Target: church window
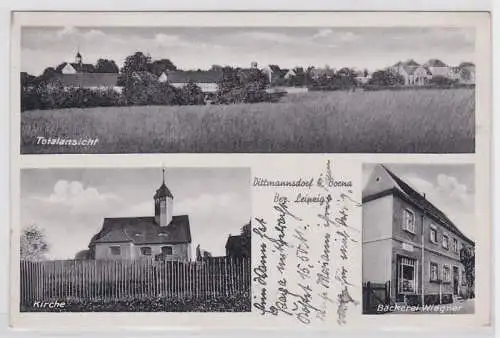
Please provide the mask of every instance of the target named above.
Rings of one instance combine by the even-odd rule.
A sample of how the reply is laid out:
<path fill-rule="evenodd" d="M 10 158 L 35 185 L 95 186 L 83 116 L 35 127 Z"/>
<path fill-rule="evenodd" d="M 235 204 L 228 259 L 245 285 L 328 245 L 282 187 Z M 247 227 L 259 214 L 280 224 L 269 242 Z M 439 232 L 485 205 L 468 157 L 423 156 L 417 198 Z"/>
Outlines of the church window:
<path fill-rule="evenodd" d="M 165 255 L 171 255 L 173 254 L 173 250 L 171 246 L 164 246 L 160 249 L 162 250 L 162 254 Z"/>
<path fill-rule="evenodd" d="M 152 250 L 151 247 L 142 247 L 141 250 L 142 255 L 146 256 L 150 256 L 152 254 Z"/>

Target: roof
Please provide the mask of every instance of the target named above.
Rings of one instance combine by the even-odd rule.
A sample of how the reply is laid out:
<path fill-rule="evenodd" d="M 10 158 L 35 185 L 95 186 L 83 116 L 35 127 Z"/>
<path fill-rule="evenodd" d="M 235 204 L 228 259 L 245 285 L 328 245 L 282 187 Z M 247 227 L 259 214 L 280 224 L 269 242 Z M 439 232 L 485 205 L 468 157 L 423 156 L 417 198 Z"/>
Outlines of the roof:
<path fill-rule="evenodd" d="M 401 194 L 404 198 L 437 221 L 438 221 L 451 231 L 473 245 L 473 241 L 471 240 L 457 228 L 455 224 L 439 209 L 419 193 L 390 170 L 382 165 L 377 166 L 372 175 L 367 186 L 363 191 L 363 203 L 367 202 L 392 193 L 397 192 Z M 383 177 L 376 183 L 381 185 L 376 188 L 371 183 L 374 177 L 385 176 L 388 175 L 389 180 L 387 180 Z"/>
<path fill-rule="evenodd" d="M 460 63 L 459 67 L 475 67 L 475 64 L 471 62 L 464 62 Z"/>
<path fill-rule="evenodd" d="M 391 67 L 407 66 L 420 66 L 420 64 L 415 61 L 416 60 L 410 59 L 409 60 L 402 62 L 404 61 L 399 61 Z"/>
<path fill-rule="evenodd" d="M 420 64 L 415 61 L 416 60 L 410 59 L 405 62 L 404 63 L 405 65 L 410 66 L 420 66 Z"/>
<path fill-rule="evenodd" d="M 93 64 L 77 63 L 72 63 L 64 62 L 55 67 L 56 71 L 60 72 L 64 69 L 63 68 L 69 65 L 74 68 L 76 72 L 81 73 L 92 73 L 96 71 L 94 66 Z"/>
<path fill-rule="evenodd" d="M 76 73 L 74 74 L 58 74 L 53 77 L 52 80 L 54 82 L 60 81 L 64 87 L 112 87 L 117 86 L 118 74 L 114 73 Z"/>
<path fill-rule="evenodd" d="M 171 83 L 186 83 L 190 82 L 199 83 L 216 83 L 221 80 L 223 75 L 222 71 L 214 70 L 210 70 L 206 71 L 202 70 L 198 71 L 189 71 L 177 70 L 175 71 L 169 71 L 166 73 L 167 77 L 167 81 Z"/>
<path fill-rule="evenodd" d="M 429 59 L 424 65 L 428 67 L 447 67 L 447 65 L 442 61 L 438 59 Z"/>
<path fill-rule="evenodd" d="M 173 195 L 166 185 L 164 181 L 163 181 L 162 185 L 158 188 L 154 196 L 154 198 L 168 197 L 173 198 Z"/>
<path fill-rule="evenodd" d="M 103 224 L 102 229 L 90 240 L 89 247 L 99 243 L 107 243 L 130 242 L 136 244 L 170 244 L 191 243 L 191 237 L 189 219 L 187 215 L 173 216 L 171 223 L 163 228 L 155 222 L 155 217 L 141 217 L 119 218 L 105 218 Z"/>
<path fill-rule="evenodd" d="M 227 240 L 225 247 L 226 248 L 232 248 L 241 246 L 242 238 L 242 236 L 240 235 L 236 235 L 232 236 L 230 235 Z"/>

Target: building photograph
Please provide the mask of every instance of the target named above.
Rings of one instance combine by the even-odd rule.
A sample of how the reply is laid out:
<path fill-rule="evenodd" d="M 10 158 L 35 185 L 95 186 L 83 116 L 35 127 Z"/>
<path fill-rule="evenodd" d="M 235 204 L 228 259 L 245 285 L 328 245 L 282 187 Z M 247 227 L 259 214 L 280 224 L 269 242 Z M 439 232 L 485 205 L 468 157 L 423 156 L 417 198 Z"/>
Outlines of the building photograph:
<path fill-rule="evenodd" d="M 362 197 L 363 220 L 362 231 L 363 313 L 368 314 L 397 313 L 474 313 L 475 244 L 474 239 L 475 225 L 474 200 L 474 165 L 450 165 L 364 164 L 363 169 L 364 187 Z"/>
<path fill-rule="evenodd" d="M 250 171 L 246 168 L 167 168 L 109 169 L 27 169 L 22 171 L 20 254 L 20 304 L 22 312 L 51 311 L 55 309 L 40 306 L 40 302 L 66 303 L 65 307 L 56 310 L 71 312 L 92 312 L 99 311 L 128 312 L 134 311 L 153 312 L 250 312 L 250 278 L 251 212 Z"/>
<path fill-rule="evenodd" d="M 26 154 L 241 153 L 475 153 L 476 67 L 484 67 L 477 59 L 475 28 L 466 26 L 324 27 L 255 26 L 226 27 L 170 26 L 167 18 L 164 26 L 34 26 L 21 28 L 19 71 L 20 98 L 18 102 L 21 122 L 20 152 Z M 99 142 L 80 145 L 81 135 L 93 135 Z M 64 138 L 64 142 L 42 143 L 39 138 L 42 134 L 47 139 Z"/>

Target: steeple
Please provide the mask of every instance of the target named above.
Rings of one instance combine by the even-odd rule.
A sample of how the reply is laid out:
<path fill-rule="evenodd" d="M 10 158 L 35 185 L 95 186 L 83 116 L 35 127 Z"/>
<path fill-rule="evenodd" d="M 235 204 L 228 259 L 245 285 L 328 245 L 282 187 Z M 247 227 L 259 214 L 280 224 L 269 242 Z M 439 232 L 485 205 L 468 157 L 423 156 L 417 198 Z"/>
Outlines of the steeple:
<path fill-rule="evenodd" d="M 75 63 L 78 64 L 82 64 L 82 56 L 79 51 L 79 47 L 78 47 L 76 56 L 75 57 Z"/>
<path fill-rule="evenodd" d="M 172 219 L 173 207 L 173 196 L 171 192 L 166 185 L 165 180 L 165 167 L 162 170 L 162 183 L 160 187 L 156 191 L 154 196 L 155 208 L 155 222 L 161 226 L 166 226 L 170 223 Z"/>

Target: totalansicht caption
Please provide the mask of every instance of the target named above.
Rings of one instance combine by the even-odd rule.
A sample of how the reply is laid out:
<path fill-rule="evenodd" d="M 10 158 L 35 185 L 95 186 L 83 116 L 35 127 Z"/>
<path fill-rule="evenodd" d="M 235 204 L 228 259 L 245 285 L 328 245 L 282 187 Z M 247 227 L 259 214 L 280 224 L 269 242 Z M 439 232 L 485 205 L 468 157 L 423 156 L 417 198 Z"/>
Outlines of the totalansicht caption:
<path fill-rule="evenodd" d="M 68 146 L 95 146 L 99 142 L 99 138 L 84 138 L 74 139 L 57 137 L 55 138 L 47 138 L 39 135 L 36 139 L 36 145 L 45 145 Z"/>

